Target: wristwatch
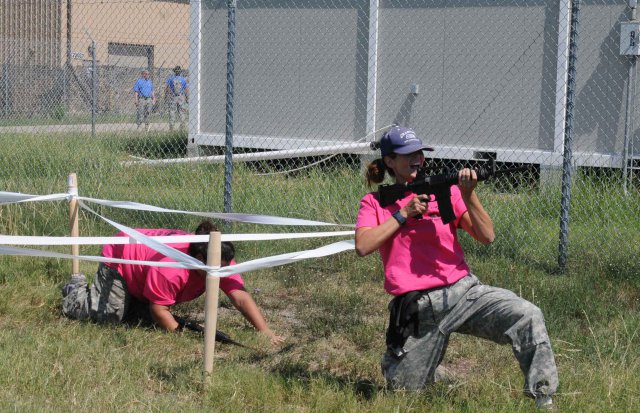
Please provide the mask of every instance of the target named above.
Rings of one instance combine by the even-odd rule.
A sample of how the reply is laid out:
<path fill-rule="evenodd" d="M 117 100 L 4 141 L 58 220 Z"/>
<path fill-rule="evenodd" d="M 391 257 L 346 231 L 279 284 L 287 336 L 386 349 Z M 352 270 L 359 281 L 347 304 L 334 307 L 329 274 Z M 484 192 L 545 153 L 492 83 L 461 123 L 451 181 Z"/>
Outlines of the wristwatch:
<path fill-rule="evenodd" d="M 392 214 L 392 215 L 395 220 L 402 226 L 406 223 L 406 218 L 399 212 L 401 211 L 397 211 Z"/>

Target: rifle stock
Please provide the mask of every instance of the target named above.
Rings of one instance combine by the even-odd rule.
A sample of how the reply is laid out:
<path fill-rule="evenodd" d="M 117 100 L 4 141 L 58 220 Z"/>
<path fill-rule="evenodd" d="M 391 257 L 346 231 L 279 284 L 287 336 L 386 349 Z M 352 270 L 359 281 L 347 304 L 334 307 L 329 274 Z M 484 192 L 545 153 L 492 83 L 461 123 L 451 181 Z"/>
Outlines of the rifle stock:
<path fill-rule="evenodd" d="M 448 224 L 456 219 L 451 202 L 451 186 L 458 183 L 458 172 L 427 176 L 425 170 L 421 168 L 415 180 L 409 183 L 380 185 L 378 189 L 378 193 L 380 204 L 384 207 L 392 204 L 405 196 L 407 192 L 411 192 L 417 195 L 434 195 L 443 223 Z M 497 170 L 495 160 L 491 159 L 488 168 L 484 167 L 476 169 L 478 181 L 485 181 L 493 177 L 512 173 L 529 169 L 530 165 L 518 167 Z"/>

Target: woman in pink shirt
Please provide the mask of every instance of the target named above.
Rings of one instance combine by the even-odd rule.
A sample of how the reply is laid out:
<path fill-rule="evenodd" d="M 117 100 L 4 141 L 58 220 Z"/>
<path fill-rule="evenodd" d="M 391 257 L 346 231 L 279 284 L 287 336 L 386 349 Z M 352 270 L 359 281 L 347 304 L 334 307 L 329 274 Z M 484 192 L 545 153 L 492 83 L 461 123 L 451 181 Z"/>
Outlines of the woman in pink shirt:
<path fill-rule="evenodd" d="M 169 331 L 178 331 L 183 327 L 171 313 L 171 306 L 197 298 L 205 292 L 206 282 L 206 275 L 205 271 L 131 264 L 111 263 L 100 263 L 93 285 L 90 288 L 83 274 L 74 274 L 63 290 L 63 313 L 73 319 L 90 319 L 97 322 L 120 322 L 133 316 L 136 311 L 143 317 L 148 316 L 158 326 Z M 220 288 L 229 298 L 233 304 L 256 329 L 268 336 L 273 344 L 280 344 L 285 340 L 270 329 L 256 303 L 244 287 L 244 282 L 240 274 L 220 278 Z M 104 245 L 102 256 L 128 260 L 160 262 L 173 260 L 143 244 Z M 208 243 L 178 243 L 169 245 L 203 262 L 207 260 Z M 235 251 L 231 243 L 223 242 L 221 250 L 221 266 L 234 265 Z M 189 235 L 185 231 L 170 229 L 136 229 L 141 233 L 150 236 Z M 218 230 L 210 221 L 203 221 L 194 233 L 200 236 Z M 123 232 L 116 236 L 127 236 Z"/>
<path fill-rule="evenodd" d="M 457 231 L 461 228 L 482 244 L 490 244 L 495 238 L 492 220 L 484 209 L 475 191 L 477 176 L 474 170 L 466 168 L 458 172 L 459 182 L 451 187 L 451 202 L 455 218 L 452 222 L 444 223 L 433 195 L 418 195 L 408 192 L 389 205 L 381 206 L 378 192 L 370 192 L 362 198 L 356 224 L 355 246 L 358 256 L 365 256 L 377 250 L 381 255 L 385 276 L 385 290 L 395 298 L 389 303 L 390 321 L 387 333 L 387 350 L 382 359 L 383 374 L 391 388 L 419 390 L 434 382 L 437 368 L 444 356 L 451 332 L 458 332 L 488 339 L 498 343 L 511 345 L 525 377 L 524 394 L 536 399 L 537 407 L 552 408 L 552 397 L 558 386 L 557 370 L 542 313 L 538 307 L 507 290 L 484 285 L 471 273 L 458 240 Z M 366 175 L 369 186 L 382 183 L 387 172 L 399 184 L 412 183 L 425 161 L 424 150 L 434 150 L 425 146 L 411 128 L 393 127 L 377 142 L 382 156 L 369 164 Z"/>

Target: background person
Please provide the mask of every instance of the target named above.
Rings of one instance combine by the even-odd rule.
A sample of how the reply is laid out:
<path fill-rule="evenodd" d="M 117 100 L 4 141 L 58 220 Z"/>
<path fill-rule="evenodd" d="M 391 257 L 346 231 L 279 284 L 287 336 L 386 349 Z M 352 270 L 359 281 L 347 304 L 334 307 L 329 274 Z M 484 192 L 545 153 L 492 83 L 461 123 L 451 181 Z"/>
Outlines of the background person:
<path fill-rule="evenodd" d="M 137 110 L 137 116 L 136 121 L 138 130 L 144 121 L 146 130 L 149 131 L 149 116 L 152 111 L 156 101 L 154 89 L 152 80 L 149 77 L 149 71 L 144 69 L 141 73 L 141 77 L 135 83 L 133 88 L 134 96 L 134 100 Z"/>
<path fill-rule="evenodd" d="M 206 282 L 206 271 L 114 263 L 100 263 L 92 286 L 90 288 L 83 274 L 74 274 L 69 282 L 63 288 L 63 313 L 70 318 L 82 320 L 90 319 L 99 323 L 119 323 L 126 319 L 137 304 L 142 303 L 154 324 L 169 331 L 177 331 L 182 327 L 174 318 L 170 309 L 174 304 L 190 301 L 197 298 L 205 292 Z M 284 339 L 271 331 L 257 305 L 249 293 L 244 289 L 244 281 L 239 273 L 231 276 L 220 278 L 220 287 L 233 304 L 256 329 L 266 335 L 274 345 L 282 343 Z M 101 254 L 105 257 L 144 261 L 171 262 L 175 261 L 142 244 L 126 244 L 122 245 L 105 245 Z M 208 243 L 178 243 L 169 245 L 201 261 L 206 263 Z M 169 229 L 136 229 L 147 236 L 190 235 L 185 231 Z M 222 242 L 221 266 L 233 265 L 235 252 L 232 243 Z M 210 222 L 204 220 L 194 232 L 198 235 L 207 234 L 218 229 Z M 117 236 L 128 236 L 122 232 Z"/>
<path fill-rule="evenodd" d="M 537 407 L 553 408 L 551 396 L 556 392 L 558 381 L 556 366 L 543 316 L 539 308 L 508 290 L 484 285 L 470 272 L 457 236 L 458 229 L 466 230 L 476 241 L 487 244 L 494 240 L 493 224 L 474 190 L 477 183 L 476 172 L 466 168 L 459 171 L 459 184 L 451 187 L 451 201 L 457 219 L 447 225 L 443 223 L 433 197 L 407 192 L 404 197 L 385 207 L 380 205 L 378 192 L 371 192 L 362 198 L 356 224 L 355 246 L 358 256 L 365 256 L 378 250 L 382 259 L 385 275 L 385 290 L 395 298 L 389 304 L 390 320 L 387 336 L 387 350 L 382 359 L 382 371 L 391 388 L 418 390 L 434 382 L 436 369 L 444 357 L 450 334 L 456 332 L 473 335 L 511 346 L 525 378 L 524 392 L 535 399 Z M 387 171 L 400 184 L 412 182 L 425 161 L 423 150 L 429 150 L 410 128 L 393 127 L 379 141 L 381 157 L 368 165 L 366 176 L 369 185 L 382 182 Z"/>
<path fill-rule="evenodd" d="M 179 118 L 180 126 L 180 130 L 184 129 L 187 115 L 188 96 L 189 92 L 188 88 L 187 81 L 181 74 L 182 70 L 180 66 L 177 66 L 173 69 L 174 75 L 167 79 L 165 90 L 165 99 L 168 103 L 169 115 L 169 122 L 170 130 L 173 131 L 176 118 Z"/>

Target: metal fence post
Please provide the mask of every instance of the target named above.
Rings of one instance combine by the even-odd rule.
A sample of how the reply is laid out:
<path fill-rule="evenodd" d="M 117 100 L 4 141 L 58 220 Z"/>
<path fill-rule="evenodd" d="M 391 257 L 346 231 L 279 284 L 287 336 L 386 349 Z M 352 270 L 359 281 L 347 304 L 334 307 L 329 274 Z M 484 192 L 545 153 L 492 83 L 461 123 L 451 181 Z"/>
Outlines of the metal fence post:
<path fill-rule="evenodd" d="M 71 101 L 70 84 L 70 78 L 72 67 L 72 34 L 71 36 L 72 28 L 72 0 L 67 0 L 66 5 L 66 61 L 63 79 L 65 113 L 68 114 L 71 106 L 70 101 Z"/>
<path fill-rule="evenodd" d="M 233 108 L 234 86 L 234 62 L 235 40 L 235 28 L 236 0 L 228 0 L 228 32 L 227 55 L 227 83 L 226 106 L 225 148 L 225 163 L 224 186 L 224 212 L 228 213 L 232 212 L 232 179 L 233 165 L 232 161 L 233 153 Z"/>
<path fill-rule="evenodd" d="M 629 62 L 627 88 L 627 94 L 625 116 L 625 120 L 623 158 L 623 190 L 625 195 L 628 195 L 628 185 L 632 176 L 630 173 L 632 170 L 629 164 L 629 158 L 633 159 L 634 154 L 630 149 L 633 139 L 633 125 L 634 125 L 632 112 L 635 106 L 635 81 L 637 57 L 635 56 L 629 56 Z M 632 162 L 631 167 L 634 166 Z"/>
<path fill-rule="evenodd" d="M 623 173 L 623 190 L 625 195 L 628 195 L 628 183 L 630 183 L 634 166 L 633 161 L 634 156 L 633 151 L 633 131 L 634 125 L 632 112 L 635 107 L 635 99 L 636 87 L 635 87 L 637 67 L 637 56 L 633 55 L 628 55 L 629 61 L 627 85 L 627 95 L 625 113 L 625 124 L 623 150 L 623 163 L 622 167 Z M 637 1 L 631 1 L 627 2 L 630 8 L 630 21 L 636 21 L 636 15 Z M 631 157 L 631 165 L 629 165 L 629 157 Z"/>
<path fill-rule="evenodd" d="M 558 261 L 560 273 L 566 272 L 567 258 L 568 228 L 571 190 L 572 168 L 572 139 L 573 127 L 574 99 L 576 83 L 576 69 L 577 55 L 580 0 L 573 0 L 571 16 L 571 29 L 569 41 L 569 49 L 567 93 L 563 158 L 562 190 L 561 208 L 559 254 Z"/>
<path fill-rule="evenodd" d="M 92 134 L 92 138 L 95 138 L 96 119 L 97 103 L 97 72 L 96 49 L 96 43 L 92 38 L 91 44 L 92 66 L 92 77 L 91 96 L 92 100 L 91 105 L 91 114 Z"/>
<path fill-rule="evenodd" d="M 6 62 L 4 65 L 3 63 L 2 77 L 3 99 L 4 100 L 3 105 L 3 116 L 8 117 L 11 111 L 10 96 L 10 91 L 9 70 L 9 66 Z"/>

